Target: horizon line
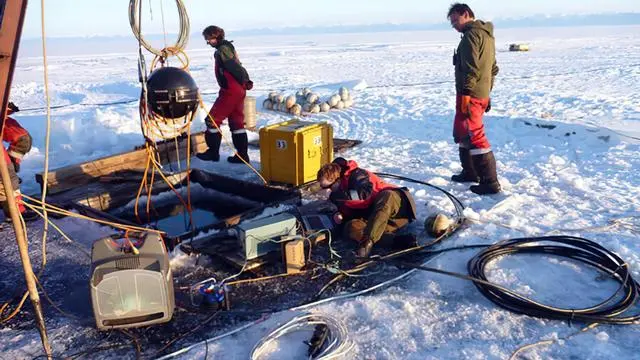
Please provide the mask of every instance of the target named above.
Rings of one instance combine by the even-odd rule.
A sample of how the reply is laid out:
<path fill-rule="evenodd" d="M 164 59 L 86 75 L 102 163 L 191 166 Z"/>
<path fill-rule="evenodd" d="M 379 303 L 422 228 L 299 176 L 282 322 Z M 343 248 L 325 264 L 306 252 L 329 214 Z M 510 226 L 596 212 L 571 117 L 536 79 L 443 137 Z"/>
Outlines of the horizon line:
<path fill-rule="evenodd" d="M 564 14 L 551 15 L 541 14 L 535 14 L 524 17 L 498 18 L 487 20 L 503 28 L 550 27 L 581 26 L 621 26 L 640 25 L 640 12 L 600 12 L 602 13 Z M 450 29 L 449 22 L 399 22 L 391 21 L 389 22 L 344 24 L 314 25 L 274 26 L 235 29 L 231 27 L 225 32 L 230 33 L 244 33 L 253 36 L 286 35 L 288 31 L 293 36 L 296 31 L 305 30 L 309 31 L 318 30 L 317 34 L 328 33 L 340 33 L 342 29 L 350 33 L 354 30 L 378 27 L 408 27 L 404 30 L 427 31 Z M 524 21 L 532 21 L 549 22 L 555 20 L 563 20 L 568 21 L 572 19 L 602 16 L 616 17 L 637 16 L 636 22 L 618 24 L 602 22 L 579 24 L 523 24 Z M 128 37 L 132 34 L 95 34 L 82 36 L 77 35 L 48 36 L 47 39 L 75 39 Z M 377 32 L 401 31 L 402 29 L 379 28 Z M 22 40 L 30 40 L 41 39 L 41 36 L 24 36 Z M 163 36 L 163 33 L 148 33 L 145 37 Z M 262 35 L 256 33 L 262 31 L 268 31 L 269 33 Z M 190 36 L 199 32 L 190 32 Z M 602 20 L 595 17 L 593 20 Z M 176 33 L 168 32 L 167 35 Z M 374 31 L 374 28 L 367 31 Z"/>

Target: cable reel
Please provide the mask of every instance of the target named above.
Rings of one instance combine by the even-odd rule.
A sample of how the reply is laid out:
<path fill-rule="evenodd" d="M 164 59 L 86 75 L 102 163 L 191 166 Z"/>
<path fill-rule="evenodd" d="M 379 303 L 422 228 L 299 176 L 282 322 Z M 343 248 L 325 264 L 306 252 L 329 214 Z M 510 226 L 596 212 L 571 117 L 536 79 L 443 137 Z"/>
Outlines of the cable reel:
<path fill-rule="evenodd" d="M 146 139 L 153 143 L 159 140 L 173 139 L 187 132 L 199 105 L 199 90 L 194 80 L 188 72 L 188 59 L 183 50 L 187 45 L 189 34 L 189 20 L 183 0 L 176 0 L 179 15 L 180 27 L 178 38 L 175 44 L 161 49 L 156 49 L 145 40 L 141 32 L 141 24 L 142 6 L 140 0 L 130 0 L 129 9 L 129 19 L 132 31 L 139 43 L 139 75 L 142 86 L 140 104 L 141 128 Z M 155 55 L 148 77 L 144 56 L 141 51 L 143 47 Z M 168 59 L 174 55 L 182 65 L 181 67 L 168 66 Z"/>
<path fill-rule="evenodd" d="M 190 24 L 186 8 L 182 0 L 176 0 L 179 15 L 180 27 L 178 38 L 176 42 L 173 46 L 162 49 L 157 49 L 152 46 L 145 40 L 141 33 L 140 15 L 141 11 L 141 0 L 130 0 L 129 9 L 129 21 L 134 35 L 139 42 L 139 44 L 155 55 L 161 57 L 167 58 L 169 56 L 174 55 L 186 47 L 189 37 Z"/>

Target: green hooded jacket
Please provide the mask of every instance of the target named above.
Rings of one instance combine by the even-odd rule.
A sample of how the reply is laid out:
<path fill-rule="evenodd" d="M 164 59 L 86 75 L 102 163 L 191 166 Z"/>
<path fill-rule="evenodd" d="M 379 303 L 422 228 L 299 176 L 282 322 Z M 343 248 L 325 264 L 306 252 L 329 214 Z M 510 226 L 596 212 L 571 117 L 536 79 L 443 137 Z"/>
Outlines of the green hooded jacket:
<path fill-rule="evenodd" d="M 479 20 L 474 20 L 465 25 L 462 38 L 454 55 L 454 59 L 456 87 L 456 93 L 460 95 L 469 95 L 475 98 L 489 98 L 494 82 L 495 77 L 498 73 L 499 69 L 496 63 L 495 54 L 495 39 L 492 32 L 494 28 L 492 23 Z"/>

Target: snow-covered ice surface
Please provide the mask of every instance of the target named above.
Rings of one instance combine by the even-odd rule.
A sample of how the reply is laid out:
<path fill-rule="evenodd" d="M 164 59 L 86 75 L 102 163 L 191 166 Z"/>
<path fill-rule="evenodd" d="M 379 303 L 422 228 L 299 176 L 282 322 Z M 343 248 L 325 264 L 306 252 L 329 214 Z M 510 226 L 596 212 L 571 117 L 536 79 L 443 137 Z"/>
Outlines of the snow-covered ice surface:
<path fill-rule="evenodd" d="M 451 131 L 455 99 L 451 56 L 459 37 L 453 32 L 378 33 L 295 37 L 235 38 L 238 51 L 257 87 L 252 92 L 259 105 L 271 89 L 292 92 L 309 85 L 325 96 L 343 84 L 353 88 L 354 107 L 309 118 L 332 123 L 336 137 L 360 139 L 363 144 L 343 154 L 369 169 L 412 177 L 446 188 L 462 200 L 473 223 L 439 246 L 443 247 L 490 243 L 509 238 L 548 234 L 566 234 L 590 238 L 623 257 L 637 278 L 640 267 L 640 53 L 639 26 L 536 29 L 496 29 L 499 72 L 492 98 L 493 109 L 484 121 L 495 154 L 503 194 L 480 197 L 468 191 L 466 185 L 450 183 L 449 176 L 460 169 Z M 429 273 L 418 273 L 381 292 L 312 307 L 311 311 L 331 313 L 344 321 L 355 344 L 351 359 L 506 359 L 521 346 L 543 340 L 563 338 L 580 330 L 580 324 L 531 318 L 503 311 L 483 297 L 471 283 Z M 141 143 L 136 102 L 105 106 L 80 105 L 134 100 L 139 96 L 135 49 L 124 49 L 121 54 L 81 55 L 48 58 L 52 105 L 71 105 L 52 112 L 51 169 L 127 150 Z M 579 308 L 601 302 L 616 290 L 614 282 L 601 280 L 597 271 L 564 259 L 536 256 L 521 256 L 499 259 L 489 268 L 490 279 L 550 305 Z M 637 359 L 639 326 L 602 326 L 550 346 L 537 346 L 523 353 L 527 359 Z M 81 321 L 61 317 L 45 303 L 49 335 L 56 354 L 67 354 L 105 342 L 106 336 L 92 329 L 87 285 L 78 281 L 78 286 L 64 299 L 53 299 L 65 309 L 83 317 Z M 232 337 L 192 348 L 181 357 L 192 359 L 210 358 L 247 359 L 254 344 L 272 329 L 294 316 L 284 311 Z M 45 105 L 41 58 L 21 58 L 18 62 L 11 99 L 25 110 Z M 24 193 L 37 191 L 33 175 L 42 169 L 44 158 L 45 112 L 37 110 L 20 112 L 15 117 L 33 134 L 35 148 L 25 157 L 22 173 Z M 37 331 L 29 326 L 12 326 L 12 322 L 0 326 L 0 359 L 29 359 L 42 354 Z M 87 258 L 57 236 L 49 236 L 49 263 L 64 262 L 64 273 L 46 273 L 46 286 L 54 286 L 58 277 L 84 278 L 89 270 Z M 0 262 L 0 301 L 6 301 L 23 283 L 11 233 L 4 231 Z M 209 104 L 214 100 L 217 89 L 213 78 L 210 49 L 190 49 L 191 72 Z M 407 183 L 417 200 L 420 221 L 434 211 L 452 211 L 447 199 L 425 187 Z M 66 218 L 57 222 L 85 249 L 107 229 Z M 428 265 L 464 274 L 473 251 L 447 253 L 431 261 Z M 273 349 L 272 359 L 298 358 L 305 353 L 298 340 L 285 339 Z M 193 166 L 254 180 L 252 173 L 224 163 L 211 165 L 195 160 Z M 40 264 L 40 222 L 30 228 L 32 263 Z M 261 110 L 258 116 L 259 127 L 288 119 L 288 115 Z M 524 53 L 507 52 L 509 42 L 529 42 L 532 51 Z M 173 260 L 177 267 L 195 268 L 196 263 L 181 255 Z M 77 344 L 76 338 L 96 339 L 92 346 Z M 88 355 L 88 359 L 109 357 L 109 351 Z M 259 151 L 250 150 L 253 164 L 259 165 Z M 194 128 L 204 128 L 201 113 Z M 135 355 L 131 352 L 118 352 L 118 357 Z M 79 334 L 75 321 L 84 323 Z"/>

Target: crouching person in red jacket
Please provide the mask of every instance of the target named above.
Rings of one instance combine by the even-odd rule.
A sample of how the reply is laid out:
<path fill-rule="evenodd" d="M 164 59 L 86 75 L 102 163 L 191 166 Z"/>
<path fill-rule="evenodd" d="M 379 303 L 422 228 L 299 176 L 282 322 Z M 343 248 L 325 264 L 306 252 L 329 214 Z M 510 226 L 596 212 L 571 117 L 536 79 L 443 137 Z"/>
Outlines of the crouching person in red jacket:
<path fill-rule="evenodd" d="M 253 89 L 253 83 L 250 79 L 248 73 L 241 63 L 233 44 L 225 39 L 225 33 L 222 28 L 215 26 L 208 26 L 203 32 L 204 39 L 208 44 L 216 49 L 214 56 L 215 60 L 215 76 L 220 88 L 219 95 L 211 109 L 206 120 L 207 129 L 205 133 L 205 140 L 208 150 L 196 156 L 202 160 L 219 161 L 219 151 L 222 135 L 218 130 L 224 119 L 228 119 L 234 145 L 238 154 L 226 159 L 232 163 L 249 162 L 248 149 L 248 139 L 244 123 L 244 102 L 246 95 L 246 91 Z"/>
<path fill-rule="evenodd" d="M 374 245 L 384 237 L 394 239 L 391 241 L 405 243 L 393 245 L 409 246 L 411 241 L 415 245 L 415 238 L 411 236 L 395 237 L 396 231 L 416 219 L 416 209 L 414 201 L 408 189 L 385 183 L 376 175 L 359 167 L 355 161 L 339 157 L 329 164 L 324 165 L 318 172 L 317 179 L 322 188 L 332 190 L 329 199 L 337 206 L 338 211 L 334 216 L 334 221 L 339 224 L 344 223 L 344 236 L 357 242 L 359 246 L 357 253 L 358 257 L 368 257 Z"/>
<path fill-rule="evenodd" d="M 20 166 L 23 156 L 30 151 L 32 144 L 32 139 L 29 133 L 13 118 L 6 116 L 4 123 L 4 128 L 2 132 L 2 140 L 9 144 L 8 149 L 2 148 L 2 152 L 6 162 L 14 191 L 12 196 L 14 196 L 19 210 L 25 221 L 29 221 L 37 219 L 38 215 L 34 212 L 25 208 L 19 188 L 20 180 L 17 174 L 20 170 Z M 11 221 L 7 199 L 7 195 L 3 185 L 0 182 L 0 203 L 5 217 L 5 221 Z M 20 110 L 16 105 L 10 102 L 7 111 L 8 116 Z"/>

